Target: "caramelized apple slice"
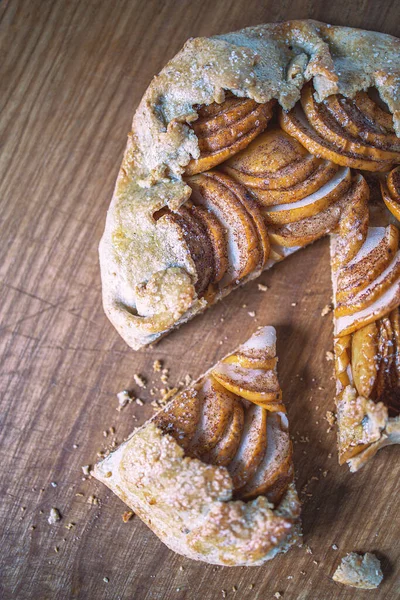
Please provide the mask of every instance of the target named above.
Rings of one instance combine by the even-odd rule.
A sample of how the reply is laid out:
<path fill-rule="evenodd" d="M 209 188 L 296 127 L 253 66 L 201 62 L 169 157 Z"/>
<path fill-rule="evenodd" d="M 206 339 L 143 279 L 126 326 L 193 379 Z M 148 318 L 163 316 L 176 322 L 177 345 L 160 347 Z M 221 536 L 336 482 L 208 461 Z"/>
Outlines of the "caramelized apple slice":
<path fill-rule="evenodd" d="M 242 204 L 252 219 L 256 228 L 262 252 L 262 257 L 260 267 L 264 267 L 268 259 L 270 251 L 270 245 L 267 231 L 262 214 L 254 200 L 253 196 L 249 194 L 245 187 L 231 179 L 230 177 L 223 173 L 214 172 L 213 176 L 215 180 L 220 182 L 224 186 L 231 191 Z"/>
<path fill-rule="evenodd" d="M 188 247 L 190 255 L 196 266 L 197 279 L 195 286 L 198 295 L 202 294 L 209 284 L 214 272 L 214 261 L 213 250 L 209 239 L 205 231 L 199 222 L 194 218 L 190 211 L 186 206 L 181 206 L 178 213 L 168 213 L 163 216 L 164 221 L 174 222 L 180 227 L 185 241 Z"/>
<path fill-rule="evenodd" d="M 213 375 L 221 385 L 233 393 L 254 403 L 265 407 L 281 401 L 282 395 L 276 374 L 273 370 L 251 369 L 244 368 L 238 365 L 225 363 L 220 363 L 212 371 Z"/>
<path fill-rule="evenodd" d="M 249 369 L 262 369 L 267 370 L 274 369 L 277 364 L 277 358 L 257 359 L 248 357 L 238 352 L 227 357 L 223 361 L 223 363 L 230 364 L 236 364 L 242 367 Z"/>
<path fill-rule="evenodd" d="M 254 107 L 251 100 L 249 105 L 247 98 L 242 100 L 248 106 L 249 110 L 243 117 L 241 114 L 239 119 L 235 121 L 231 121 L 227 126 L 221 129 L 212 125 L 210 119 L 207 126 L 201 120 L 200 127 L 196 132 L 196 122 L 192 125 L 195 132 L 199 137 L 200 158 L 190 160 L 185 170 L 185 175 L 193 175 L 208 170 L 224 161 L 246 147 L 255 137 L 264 130 L 272 116 L 273 108 L 275 101 L 271 101 L 264 104 L 258 104 Z M 220 119 L 221 113 L 217 117 Z"/>
<path fill-rule="evenodd" d="M 243 204 L 237 197 L 221 180 L 218 173 L 216 177 L 213 172 L 202 174 L 188 178 L 187 182 L 192 189 L 192 202 L 196 205 L 201 205 L 216 216 L 225 229 L 228 246 L 228 269 L 220 284 L 227 285 L 233 281 L 238 281 L 256 269 L 261 263 L 263 257 L 256 228 L 253 220 Z"/>
<path fill-rule="evenodd" d="M 259 136 L 244 150 L 227 161 L 221 168 L 235 179 L 250 188 L 265 189 L 285 189 L 299 184 L 308 178 L 317 168 L 321 164 L 321 160 L 308 153 L 298 141 L 279 128 L 271 128 Z"/>
<path fill-rule="evenodd" d="M 369 213 L 368 208 L 369 188 L 364 178 L 360 174 L 354 178 L 351 188 L 348 192 L 340 220 L 338 230 L 339 235 L 335 237 L 332 243 L 332 270 L 335 272 L 341 267 L 353 259 L 363 245 L 368 233 Z"/>
<path fill-rule="evenodd" d="M 331 161 L 339 165 L 377 172 L 389 170 L 394 161 L 386 161 L 369 159 L 363 156 L 349 153 L 337 149 L 334 145 L 323 138 L 315 131 L 305 116 L 301 106 L 297 105 L 291 111 L 287 112 L 281 110 L 279 114 L 280 125 L 285 131 L 297 139 L 310 153 Z"/>
<path fill-rule="evenodd" d="M 330 161 L 322 161 L 315 171 L 304 181 L 296 185 L 286 189 L 272 190 L 266 190 L 252 189 L 252 193 L 263 206 L 271 206 L 294 202 L 302 199 L 317 191 L 333 178 L 339 167 Z"/>
<path fill-rule="evenodd" d="M 164 410 L 159 412 L 154 418 L 154 423 L 166 433 L 172 435 L 179 444 L 186 450 L 189 446 L 191 441 L 195 434 L 200 419 L 202 402 L 197 391 L 193 388 L 189 388 L 177 395 L 174 399 Z"/>
<path fill-rule="evenodd" d="M 288 430 L 288 423 L 287 416 L 283 413 L 274 413 L 267 416 L 267 448 L 263 458 L 254 475 L 240 491 L 241 498 L 247 501 L 260 495 L 264 495 L 276 506 L 280 501 L 286 491 L 289 484 L 293 479 L 292 454 L 292 445 Z"/>
<path fill-rule="evenodd" d="M 367 92 L 357 92 L 354 98 L 354 102 L 357 108 L 368 118 L 370 122 L 384 128 L 388 132 L 394 132 L 393 117 L 390 113 L 385 111 L 369 96 Z"/>
<path fill-rule="evenodd" d="M 335 336 L 343 336 L 349 334 L 380 318 L 397 307 L 400 303 L 400 282 L 396 281 L 374 302 L 365 308 L 350 315 L 340 316 L 335 320 Z"/>
<path fill-rule="evenodd" d="M 374 302 L 388 290 L 391 285 L 400 280 L 400 252 L 398 252 L 391 263 L 379 276 L 375 281 L 362 290 L 357 294 L 348 298 L 346 302 L 338 304 L 335 310 L 335 316 L 349 315 L 365 308 Z"/>
<path fill-rule="evenodd" d="M 269 226 L 268 232 L 270 238 L 271 244 L 277 244 L 289 248 L 306 246 L 334 230 L 338 224 L 342 210 L 346 201 L 346 194 L 342 199 L 336 202 L 323 211 L 311 217 L 281 226 Z"/>
<path fill-rule="evenodd" d="M 211 450 L 220 441 L 228 427 L 231 420 L 235 404 L 237 400 L 234 395 L 221 385 L 211 376 L 208 376 L 198 393 L 202 406 L 202 412 L 201 417 L 196 434 L 193 438 L 189 448 L 190 453 L 196 456 L 201 456 Z"/>
<path fill-rule="evenodd" d="M 378 329 L 376 323 L 374 322 L 354 332 L 352 336 L 352 343 L 351 350 L 352 356 L 351 360 L 352 368 L 352 373 L 354 381 L 358 394 L 368 398 L 371 397 L 372 391 L 376 382 L 377 371 Z"/>
<path fill-rule="evenodd" d="M 382 197 L 387 207 L 396 219 L 400 221 L 400 167 L 397 167 L 389 173 L 387 177 L 386 181 L 380 181 Z"/>
<path fill-rule="evenodd" d="M 243 487 L 256 471 L 265 453 L 267 444 L 267 411 L 259 406 L 253 405 L 246 409 L 244 426 L 240 444 L 236 454 L 233 459 L 227 467 L 232 478 L 233 484 L 235 490 Z"/>
<path fill-rule="evenodd" d="M 299 201 L 287 204 L 283 204 L 278 206 L 273 206 L 263 210 L 264 217 L 267 223 L 272 223 L 277 225 L 281 225 L 294 222 L 314 215 L 324 210 L 331 204 L 341 198 L 350 186 L 351 180 L 351 173 L 349 168 L 340 168 L 331 180 L 317 191 Z"/>
<path fill-rule="evenodd" d="M 348 335 L 339 338 L 335 338 L 334 348 L 335 360 L 335 370 L 337 382 L 337 392 L 339 392 L 348 385 L 352 384 L 353 382 L 351 366 L 351 344 L 352 336 Z"/>
<path fill-rule="evenodd" d="M 369 228 L 367 238 L 357 254 L 348 264 L 343 266 L 338 276 L 337 285 L 336 300 L 338 304 L 343 304 L 352 299 L 356 293 L 364 289 L 375 281 L 389 266 L 392 262 L 398 249 L 399 241 L 399 230 L 392 224 L 384 228 Z"/>
<path fill-rule="evenodd" d="M 302 90 L 301 102 L 304 112 L 309 122 L 319 135 L 337 148 L 339 152 L 343 152 L 350 155 L 355 155 L 377 161 L 389 161 L 398 162 L 400 159 L 400 154 L 395 151 L 386 150 L 369 145 L 361 142 L 351 136 L 343 129 L 339 123 L 334 120 L 327 110 L 323 103 L 317 104 L 313 96 L 313 90 L 312 86 L 308 85 Z"/>
<path fill-rule="evenodd" d="M 400 166 L 395 168 L 388 174 L 387 179 L 387 185 L 390 195 L 400 203 Z"/>
<path fill-rule="evenodd" d="M 213 283 L 219 283 L 227 271 L 229 265 L 228 260 L 227 238 L 226 231 L 216 216 L 211 212 L 207 210 L 202 206 L 193 206 L 191 208 L 194 217 L 200 221 L 207 232 L 210 241 L 213 249 L 214 261 L 214 270 Z"/>
<path fill-rule="evenodd" d="M 398 152 L 400 151 L 400 139 L 393 133 L 388 133 L 384 131 L 377 125 L 371 123 L 356 106 L 354 102 L 344 97 L 338 95 L 334 95 L 329 97 L 324 101 L 324 105 L 332 116 L 347 133 L 354 137 L 359 138 L 372 146 Z"/>
<path fill-rule="evenodd" d="M 242 403 L 238 397 L 234 404 L 231 421 L 224 435 L 211 451 L 201 457 L 203 461 L 211 464 L 225 466 L 229 464 L 235 455 L 239 447 L 240 442 L 244 425 L 244 412 Z"/>

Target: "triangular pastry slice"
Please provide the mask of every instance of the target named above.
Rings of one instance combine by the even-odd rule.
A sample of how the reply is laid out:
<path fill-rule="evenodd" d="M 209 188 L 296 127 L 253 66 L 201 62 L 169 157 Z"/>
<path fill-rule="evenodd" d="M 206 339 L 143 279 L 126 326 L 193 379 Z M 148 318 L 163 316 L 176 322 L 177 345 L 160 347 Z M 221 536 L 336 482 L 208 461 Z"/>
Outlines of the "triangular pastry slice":
<path fill-rule="evenodd" d="M 288 429 L 288 419 L 277 376 L 276 335 L 274 327 L 262 327 L 233 353 L 222 360 L 188 388 L 179 394 L 161 411 L 134 433 L 117 449 L 95 467 L 94 476 L 105 484 L 135 511 L 169 548 L 192 559 L 228 566 L 259 565 L 288 549 L 298 539 L 300 506 L 293 480 L 292 446 Z"/>
<path fill-rule="evenodd" d="M 336 234 L 331 236 L 332 276 L 334 294 L 335 366 L 337 390 L 336 400 L 337 414 L 339 461 L 341 465 L 347 461 L 352 472 L 358 470 L 382 447 L 400 442 L 400 264 L 399 231 L 396 225 L 371 226 L 368 205 L 369 189 L 360 174 L 355 182 L 353 197 L 342 212 Z"/>

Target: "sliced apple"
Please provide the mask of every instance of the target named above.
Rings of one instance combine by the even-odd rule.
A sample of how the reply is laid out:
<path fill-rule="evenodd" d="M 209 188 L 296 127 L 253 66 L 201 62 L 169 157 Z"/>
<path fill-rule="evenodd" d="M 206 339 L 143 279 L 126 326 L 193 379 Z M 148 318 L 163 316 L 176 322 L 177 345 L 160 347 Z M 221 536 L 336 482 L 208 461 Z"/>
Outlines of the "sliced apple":
<path fill-rule="evenodd" d="M 390 224 L 385 228 L 369 228 L 367 238 L 357 254 L 348 264 L 343 266 L 338 274 L 337 283 L 336 302 L 339 304 L 345 303 L 352 298 L 358 292 L 364 289 L 376 279 L 391 263 L 398 249 L 399 243 L 399 231 L 394 225 Z"/>
<path fill-rule="evenodd" d="M 253 405 L 246 409 L 244 425 L 241 441 L 237 452 L 227 468 L 232 478 L 233 484 L 235 490 L 244 486 L 248 480 L 252 477 L 263 458 L 267 447 L 267 411 L 259 406 Z"/>
<path fill-rule="evenodd" d="M 312 154 L 325 159 L 330 160 L 338 165 L 377 172 L 389 170 L 394 161 L 385 161 L 369 159 L 361 155 L 351 154 L 337 149 L 337 147 L 320 136 L 310 124 L 301 107 L 297 104 L 291 111 L 287 112 L 281 110 L 279 114 L 279 121 L 282 128 L 288 133 L 294 137 Z"/>
<path fill-rule="evenodd" d="M 335 338 L 334 346 L 335 362 L 335 371 L 337 382 L 337 392 L 339 392 L 345 387 L 353 383 L 353 380 L 351 368 L 351 335 L 347 335 L 339 338 Z"/>
<path fill-rule="evenodd" d="M 340 153 L 344 152 L 348 155 L 354 155 L 362 158 L 365 157 L 370 160 L 400 162 L 400 154 L 398 151 L 388 150 L 364 143 L 349 135 L 347 131 L 336 121 L 332 117 L 323 103 L 317 103 L 314 98 L 313 93 L 313 88 L 310 84 L 303 88 L 301 99 L 301 103 L 305 114 L 309 122 L 319 135 L 337 148 Z"/>
<path fill-rule="evenodd" d="M 351 173 L 349 168 L 340 168 L 328 183 L 323 186 L 317 191 L 299 201 L 291 203 L 274 206 L 263 209 L 263 214 L 267 223 L 272 223 L 277 225 L 281 225 L 294 222 L 314 215 L 324 210 L 330 205 L 341 198 L 349 188 L 351 183 Z"/>
<path fill-rule="evenodd" d="M 219 131 L 237 123 L 244 117 L 252 112 L 258 106 L 256 102 L 248 98 L 241 98 L 233 96 L 227 98 L 220 104 L 215 102 L 209 105 L 202 105 L 198 110 L 198 116 L 197 120 L 193 122 L 192 126 L 198 138 L 206 137 L 215 132 Z"/>
<path fill-rule="evenodd" d="M 213 283 L 219 283 L 227 271 L 229 265 L 228 260 L 227 236 L 224 227 L 215 215 L 202 206 L 195 206 L 193 205 L 191 209 L 194 216 L 197 219 L 201 222 L 206 230 L 213 249 L 214 261 L 214 268 Z"/>
<path fill-rule="evenodd" d="M 299 184 L 285 189 L 275 190 L 268 190 L 252 189 L 252 193 L 263 206 L 270 206 L 279 205 L 287 203 L 295 202 L 304 198 L 315 192 L 332 179 L 340 167 L 329 161 L 322 161 L 315 171 L 305 180 Z"/>
<path fill-rule="evenodd" d="M 371 123 L 368 119 L 357 107 L 353 101 L 339 95 L 334 95 L 327 98 L 323 103 L 331 115 L 348 134 L 354 137 L 359 138 L 371 145 L 380 148 L 397 152 L 400 152 L 400 139 L 393 133 L 388 133 L 382 129 L 379 125 Z"/>
<path fill-rule="evenodd" d="M 352 336 L 351 353 L 351 359 L 352 373 L 354 381 L 358 394 L 367 398 L 371 397 L 372 391 L 376 382 L 377 372 L 378 328 L 375 322 L 374 322 L 354 332 Z"/>
<path fill-rule="evenodd" d="M 213 250 L 209 239 L 204 229 L 185 206 L 181 206 L 178 213 L 167 213 L 162 218 L 164 222 L 174 223 L 180 227 L 191 257 L 196 267 L 197 279 L 195 286 L 198 295 L 202 294 L 210 283 L 214 270 Z"/>
<path fill-rule="evenodd" d="M 240 353 L 236 353 L 224 358 L 223 362 L 227 364 L 236 364 L 242 367 L 250 369 L 262 369 L 267 370 L 276 368 L 277 362 L 277 358 L 270 358 L 262 360 L 250 358 Z"/>
<path fill-rule="evenodd" d="M 388 174 L 387 179 L 387 185 L 389 192 L 393 198 L 400 202 L 400 166 L 395 168 Z"/>
<path fill-rule="evenodd" d="M 257 470 L 253 476 L 239 492 L 241 499 L 247 501 L 260 495 L 266 496 L 275 506 L 279 503 L 293 478 L 292 453 L 292 445 L 288 430 L 288 423 L 287 416 L 282 413 L 273 413 L 268 416 L 267 423 L 267 448 L 263 458 Z"/>
<path fill-rule="evenodd" d="M 188 449 L 191 454 L 197 456 L 201 456 L 209 452 L 221 439 L 224 435 L 232 418 L 235 404 L 237 400 L 234 395 L 221 385 L 210 375 L 205 380 L 202 386 L 198 391 L 198 395 L 202 405 L 201 416 L 196 433 L 193 437 L 190 445 Z"/>
<path fill-rule="evenodd" d="M 356 256 L 363 244 L 368 234 L 369 212 L 368 208 L 369 188 L 364 178 L 360 174 L 353 179 L 352 185 L 347 194 L 347 201 L 344 205 L 338 228 L 338 235 L 333 238 L 331 246 L 332 250 L 332 270 L 335 272 L 341 267 L 346 264 Z"/>
<path fill-rule="evenodd" d="M 345 302 L 337 304 L 335 311 L 335 316 L 350 315 L 367 307 L 375 301 L 386 292 L 393 283 L 400 280 L 400 251 L 399 251 L 385 270 L 370 284 L 355 295 L 349 296 Z"/>
<path fill-rule="evenodd" d="M 186 167 L 185 172 L 186 175 L 193 175 L 208 170 L 224 161 L 246 147 L 255 137 L 264 130 L 272 116 L 275 101 L 271 101 L 264 104 L 258 104 L 257 106 L 238 121 L 217 132 L 211 131 L 209 137 L 203 137 L 199 138 L 200 156 L 198 159 L 192 159 Z"/>
<path fill-rule="evenodd" d="M 342 210 L 346 201 L 346 195 L 343 199 L 336 202 L 323 211 L 311 217 L 281 226 L 269 226 L 268 232 L 271 244 L 277 244 L 289 248 L 306 246 L 334 230 L 338 224 Z"/>
<path fill-rule="evenodd" d="M 308 153 L 296 139 L 286 133 L 280 128 L 275 127 L 268 130 L 260 135 L 244 150 L 227 161 L 221 168 L 230 175 L 248 187 L 260 189 L 284 189 L 299 184 L 309 177 L 317 168 L 321 164 L 321 160 Z"/>
<path fill-rule="evenodd" d="M 354 102 L 357 108 L 368 118 L 370 122 L 375 124 L 383 128 L 389 132 L 394 132 L 393 117 L 390 113 L 385 111 L 369 96 L 367 92 L 357 92 L 354 98 Z"/>
<path fill-rule="evenodd" d="M 260 369 L 247 369 L 235 364 L 220 363 L 213 369 L 212 373 L 216 380 L 228 390 L 239 396 L 259 405 L 264 406 L 276 403 L 280 405 L 282 396 L 276 373 L 272 370 L 267 371 Z"/>
<path fill-rule="evenodd" d="M 201 457 L 204 462 L 221 466 L 225 466 L 229 464 L 235 455 L 239 447 L 243 431 L 244 423 L 244 410 L 240 399 L 237 399 L 234 404 L 232 416 L 230 423 L 227 428 L 224 435 L 216 445 L 206 454 Z"/>
<path fill-rule="evenodd" d="M 267 231 L 262 214 L 252 195 L 247 191 L 245 187 L 223 173 L 214 172 L 213 175 L 214 179 L 219 182 L 229 190 L 239 200 L 253 220 L 255 226 L 257 231 L 262 253 L 261 267 L 264 267 L 268 259 L 270 251 L 270 245 Z"/>
<path fill-rule="evenodd" d="M 232 191 L 221 180 L 220 174 L 214 175 L 214 171 L 188 178 L 187 182 L 192 189 L 191 199 L 194 204 L 202 206 L 216 216 L 226 231 L 228 254 L 228 269 L 221 281 L 221 285 L 227 285 L 233 281 L 238 281 L 247 275 L 260 265 L 263 259 L 263 254 L 254 222 L 244 205 Z"/>
<path fill-rule="evenodd" d="M 335 336 L 341 336 L 347 335 L 382 317 L 387 313 L 391 311 L 400 304 L 400 282 L 396 281 L 374 302 L 365 308 L 350 315 L 342 316 L 335 319 Z"/>
<path fill-rule="evenodd" d="M 188 388 L 177 396 L 172 403 L 154 417 L 154 423 L 166 433 L 172 435 L 182 448 L 186 450 L 195 434 L 200 419 L 202 407 L 202 401 L 197 391 L 193 388 Z"/>

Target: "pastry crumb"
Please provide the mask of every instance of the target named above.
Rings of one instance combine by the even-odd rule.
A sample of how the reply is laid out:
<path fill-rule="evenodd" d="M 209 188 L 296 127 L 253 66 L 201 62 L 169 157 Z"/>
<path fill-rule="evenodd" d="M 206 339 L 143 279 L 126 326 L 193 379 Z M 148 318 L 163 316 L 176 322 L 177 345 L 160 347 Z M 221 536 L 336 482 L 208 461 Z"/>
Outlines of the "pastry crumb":
<path fill-rule="evenodd" d="M 158 359 L 153 362 L 153 372 L 159 373 L 162 369 L 162 362 Z"/>
<path fill-rule="evenodd" d="M 332 304 L 328 304 L 326 305 L 325 305 L 321 312 L 321 316 L 323 317 L 330 313 L 331 312 L 333 308 Z"/>
<path fill-rule="evenodd" d="M 90 495 L 87 499 L 87 503 L 93 505 L 98 505 L 99 503 L 99 499 L 94 495 Z"/>
<path fill-rule="evenodd" d="M 57 508 L 53 507 L 50 509 L 50 513 L 48 519 L 48 523 L 52 525 L 60 521 L 62 517 L 60 512 Z"/>
<path fill-rule="evenodd" d="M 121 410 L 130 402 L 131 398 L 130 394 L 127 390 L 123 390 L 118 393 L 117 392 L 118 405 L 117 410 Z"/>
<path fill-rule="evenodd" d="M 143 389 L 147 388 L 146 387 L 146 381 L 144 377 L 139 374 L 134 373 L 133 378 L 137 386 Z"/>
<path fill-rule="evenodd" d="M 140 406 L 144 406 L 144 403 L 142 399 L 138 398 L 136 398 L 135 403 Z"/>
<path fill-rule="evenodd" d="M 333 361 L 334 359 L 334 355 L 332 351 L 327 351 L 326 354 L 326 360 L 329 361 Z"/>
<path fill-rule="evenodd" d="M 275 598 L 279 599 L 283 597 L 281 593 L 278 590 L 274 595 Z"/>
<path fill-rule="evenodd" d="M 333 576 L 333 580 L 348 586 L 363 589 L 376 589 L 382 581 L 383 577 L 379 560 L 374 554 L 366 552 L 364 555 L 352 552 L 343 557 Z"/>
<path fill-rule="evenodd" d="M 126 523 L 132 519 L 134 515 L 133 511 L 129 510 L 130 511 L 125 511 L 122 515 L 122 519 L 124 523 Z"/>
<path fill-rule="evenodd" d="M 86 465 L 81 467 L 83 474 L 87 476 L 90 475 L 90 469 L 91 465 Z"/>
<path fill-rule="evenodd" d="M 264 292 L 266 292 L 268 290 L 268 286 L 267 286 L 263 284 L 259 283 L 258 286 L 258 290 Z"/>
<path fill-rule="evenodd" d="M 255 311 L 248 311 L 248 315 L 253 318 L 257 315 L 256 314 Z"/>

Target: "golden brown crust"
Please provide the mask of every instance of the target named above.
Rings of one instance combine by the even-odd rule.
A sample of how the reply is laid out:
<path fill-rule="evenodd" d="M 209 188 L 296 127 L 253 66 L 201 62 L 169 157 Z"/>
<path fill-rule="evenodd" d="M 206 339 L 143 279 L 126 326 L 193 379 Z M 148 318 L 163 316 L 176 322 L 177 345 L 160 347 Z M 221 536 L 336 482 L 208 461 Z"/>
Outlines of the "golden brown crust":
<path fill-rule="evenodd" d="M 223 102 L 228 93 L 240 98 L 249 98 L 250 114 L 272 100 L 277 100 L 284 110 L 290 110 L 298 100 L 304 83 L 312 80 L 318 102 L 337 92 L 349 98 L 374 85 L 393 114 L 393 128 L 400 134 L 399 70 L 396 66 L 400 40 L 383 34 L 327 25 L 314 21 L 291 21 L 254 27 L 209 39 L 203 38 L 189 40 L 180 53 L 168 63 L 148 88 L 136 112 L 100 247 L 104 307 L 107 315 L 130 346 L 138 348 L 155 340 L 227 294 L 234 286 L 216 291 L 205 298 L 198 295 L 202 287 L 186 238 L 171 219 L 153 218 L 165 205 L 173 211 L 189 198 L 190 190 L 182 180 L 182 174 L 189 163 L 199 158 L 201 149 L 192 126 L 198 115 L 196 107 Z M 146 292 L 153 286 L 154 278 L 163 309 L 161 313 Z M 229 137 L 216 138 L 212 125 L 210 129 L 212 149 L 223 147 Z M 173 272 L 177 277 L 178 294 L 171 292 L 171 276 Z M 240 284 L 258 275 L 261 269 L 257 269 L 241 280 Z M 368 111 L 374 110 L 362 96 L 357 99 Z M 275 261 L 267 261 L 267 268 Z"/>

